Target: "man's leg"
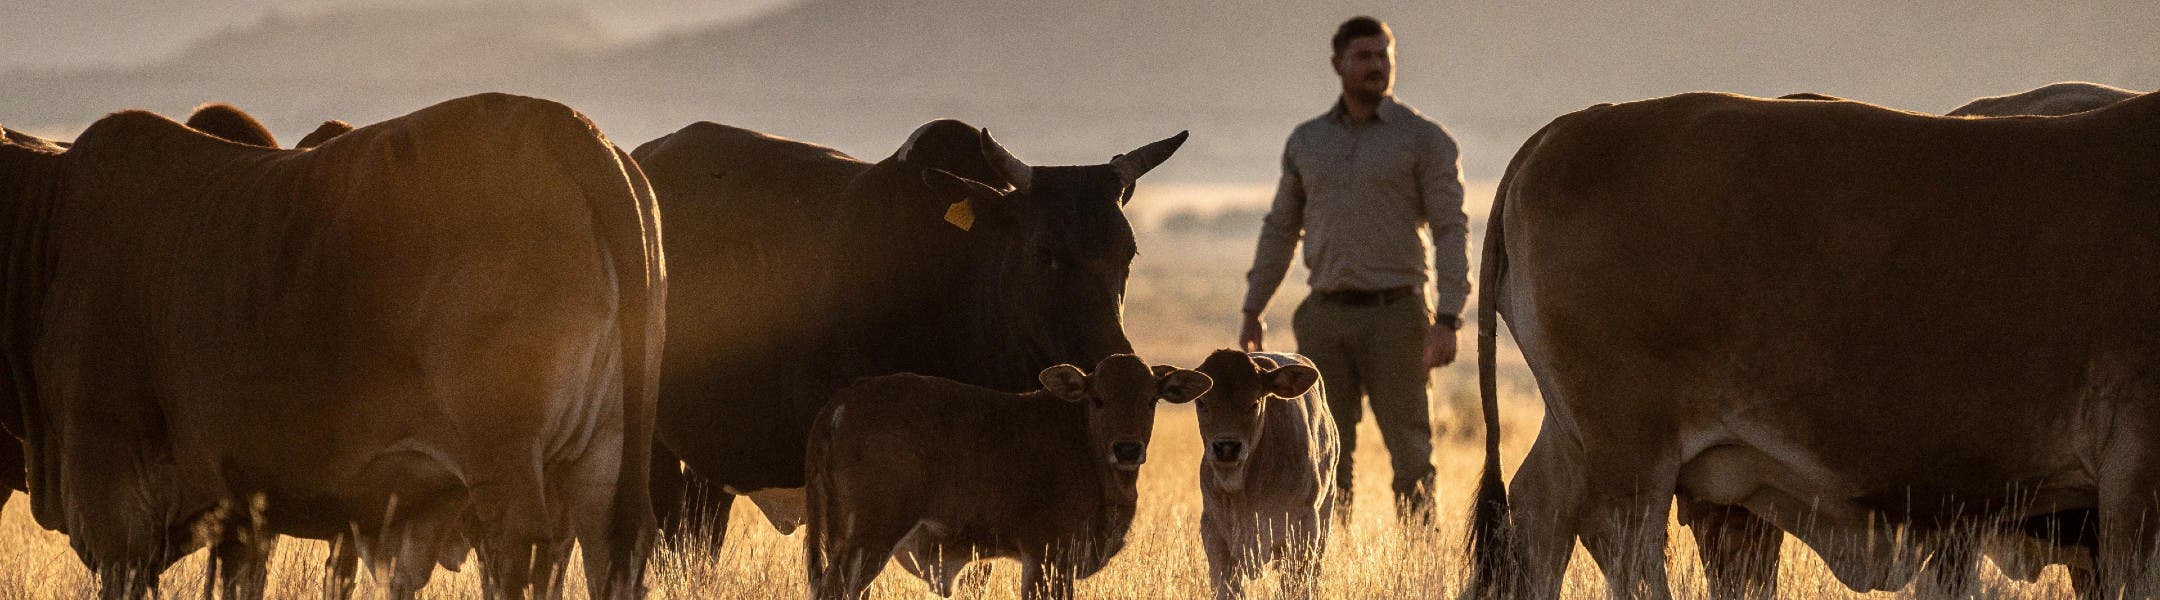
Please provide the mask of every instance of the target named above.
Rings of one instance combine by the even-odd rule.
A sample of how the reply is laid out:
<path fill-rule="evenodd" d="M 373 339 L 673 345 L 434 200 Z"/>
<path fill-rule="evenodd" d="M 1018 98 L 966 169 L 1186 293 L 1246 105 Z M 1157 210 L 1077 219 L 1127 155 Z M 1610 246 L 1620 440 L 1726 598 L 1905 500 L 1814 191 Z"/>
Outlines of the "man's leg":
<path fill-rule="evenodd" d="M 1432 462 L 1432 430 L 1429 395 L 1429 372 L 1423 365 L 1423 337 L 1431 322 L 1421 300 L 1413 298 L 1370 309 L 1354 353 L 1369 393 L 1373 416 L 1389 453 L 1394 472 L 1392 486 L 1398 505 L 1398 516 L 1415 523 L 1430 523 L 1435 468 Z"/>
<path fill-rule="evenodd" d="M 1336 507 L 1339 514 L 1348 514 L 1351 508 L 1354 473 L 1352 456 L 1356 446 L 1357 426 L 1362 418 L 1363 393 L 1357 367 L 1347 341 L 1353 325 L 1345 319 L 1344 312 L 1353 308 L 1309 298 L 1300 304 L 1293 316 L 1293 327 L 1298 343 L 1298 353 L 1312 360 L 1322 376 L 1321 386 L 1338 429 L 1340 446 L 1337 455 Z"/>

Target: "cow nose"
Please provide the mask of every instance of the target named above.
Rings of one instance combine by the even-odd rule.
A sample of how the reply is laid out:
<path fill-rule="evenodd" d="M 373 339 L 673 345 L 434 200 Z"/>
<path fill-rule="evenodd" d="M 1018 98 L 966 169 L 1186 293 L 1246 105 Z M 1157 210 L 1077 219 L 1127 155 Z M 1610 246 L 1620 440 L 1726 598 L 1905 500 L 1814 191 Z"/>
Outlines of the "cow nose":
<path fill-rule="evenodd" d="M 1139 463 L 1143 460 L 1145 445 L 1137 442 L 1118 442 L 1113 445 L 1112 450 L 1114 455 L 1119 462 L 1125 464 Z"/>
<path fill-rule="evenodd" d="M 1214 459 L 1219 462 L 1234 462 L 1240 459 L 1242 455 L 1242 442 L 1234 440 L 1215 441 L 1211 446 Z"/>

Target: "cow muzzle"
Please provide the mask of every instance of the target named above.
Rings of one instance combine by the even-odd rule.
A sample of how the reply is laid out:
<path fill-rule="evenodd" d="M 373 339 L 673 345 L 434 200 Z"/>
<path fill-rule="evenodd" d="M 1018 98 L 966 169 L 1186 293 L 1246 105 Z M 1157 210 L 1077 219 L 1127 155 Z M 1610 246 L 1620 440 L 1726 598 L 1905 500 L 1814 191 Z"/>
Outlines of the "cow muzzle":
<path fill-rule="evenodd" d="M 1216 463 L 1234 463 L 1244 459 L 1245 447 L 1241 440 L 1229 439 L 1223 439 L 1211 442 L 1208 447 L 1209 455 Z"/>
<path fill-rule="evenodd" d="M 1138 442 L 1117 442 L 1112 445 L 1111 451 L 1116 464 L 1122 470 L 1136 470 L 1146 461 L 1146 444 Z"/>

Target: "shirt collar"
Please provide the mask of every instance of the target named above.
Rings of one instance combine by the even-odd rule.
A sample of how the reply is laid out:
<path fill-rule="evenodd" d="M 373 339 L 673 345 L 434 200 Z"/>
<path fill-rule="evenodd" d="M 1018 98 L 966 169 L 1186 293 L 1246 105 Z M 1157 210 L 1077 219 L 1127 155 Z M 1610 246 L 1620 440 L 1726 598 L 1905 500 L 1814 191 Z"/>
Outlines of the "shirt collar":
<path fill-rule="evenodd" d="M 1398 122 L 1408 109 L 1398 101 L 1393 95 L 1389 94 L 1383 97 L 1376 107 L 1374 115 L 1377 120 L 1384 123 Z M 1346 103 L 1338 96 L 1337 101 L 1329 111 L 1328 116 L 1330 120 L 1338 124 L 1348 125 Z"/>

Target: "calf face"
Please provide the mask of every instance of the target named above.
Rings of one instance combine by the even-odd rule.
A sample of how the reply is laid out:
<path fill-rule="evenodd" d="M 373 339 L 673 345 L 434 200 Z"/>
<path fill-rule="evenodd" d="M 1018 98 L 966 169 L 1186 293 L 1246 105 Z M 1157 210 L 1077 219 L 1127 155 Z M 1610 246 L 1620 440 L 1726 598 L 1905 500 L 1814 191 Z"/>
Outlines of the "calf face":
<path fill-rule="evenodd" d="M 1120 471 L 1135 472 L 1144 463 L 1152 429 L 1156 399 L 1177 403 L 1187 402 L 1207 392 L 1212 384 L 1208 377 L 1198 372 L 1160 365 L 1151 368 L 1138 358 L 1129 354 L 1116 354 L 1101 360 L 1092 375 L 1068 363 L 1051 367 L 1039 373 L 1039 379 L 1047 393 L 1067 401 L 1088 404 L 1088 426 L 1094 451 L 1101 452 L 1103 460 Z"/>
<path fill-rule="evenodd" d="M 1217 484 L 1226 492 L 1241 492 L 1251 450 L 1258 442 L 1266 420 L 1268 406 L 1278 399 L 1302 397 L 1319 380 L 1319 374 L 1313 367 L 1296 364 L 1278 366 L 1272 359 L 1233 350 L 1220 350 L 1208 357 L 1199 370 L 1214 383 L 1209 392 L 1199 398 L 1196 413 L 1205 450 L 1205 463 L 1214 473 Z"/>

